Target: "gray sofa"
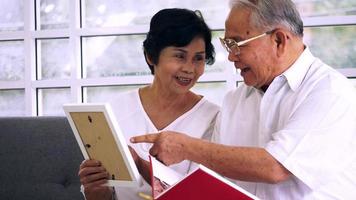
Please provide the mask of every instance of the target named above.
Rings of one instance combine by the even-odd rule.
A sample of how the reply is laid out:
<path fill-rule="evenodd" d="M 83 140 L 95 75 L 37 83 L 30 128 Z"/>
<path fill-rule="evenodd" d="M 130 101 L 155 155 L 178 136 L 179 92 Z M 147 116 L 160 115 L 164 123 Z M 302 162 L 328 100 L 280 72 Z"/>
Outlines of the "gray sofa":
<path fill-rule="evenodd" d="M 71 129 L 65 117 L 0 117 L 0 200 L 77 200 L 84 199 L 80 191 L 80 184 L 78 176 L 78 170 L 83 158 Z"/>

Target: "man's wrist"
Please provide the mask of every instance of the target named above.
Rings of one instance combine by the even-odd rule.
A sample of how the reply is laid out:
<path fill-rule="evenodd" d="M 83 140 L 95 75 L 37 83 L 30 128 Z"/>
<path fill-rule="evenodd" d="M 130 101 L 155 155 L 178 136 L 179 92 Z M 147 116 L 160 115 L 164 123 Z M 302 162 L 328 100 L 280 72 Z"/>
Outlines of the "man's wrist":
<path fill-rule="evenodd" d="M 196 145 L 199 145 L 197 139 L 192 137 L 188 137 L 186 140 L 186 145 L 184 149 L 183 147 L 183 150 L 184 160 L 188 160 L 193 161 L 195 162 L 194 158 L 195 158 L 196 149 Z"/>
<path fill-rule="evenodd" d="M 206 151 L 210 148 L 206 148 L 209 142 L 207 141 L 191 137 L 187 142 L 187 146 L 184 151 L 185 160 L 189 160 L 199 164 L 202 164 L 202 160 L 203 162 L 206 158 L 205 157 L 208 152 Z"/>

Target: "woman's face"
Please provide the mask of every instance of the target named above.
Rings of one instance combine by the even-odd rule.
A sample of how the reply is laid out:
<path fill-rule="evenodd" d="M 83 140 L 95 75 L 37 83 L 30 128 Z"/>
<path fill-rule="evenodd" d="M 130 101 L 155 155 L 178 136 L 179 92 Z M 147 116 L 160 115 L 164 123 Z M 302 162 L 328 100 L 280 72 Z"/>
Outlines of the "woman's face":
<path fill-rule="evenodd" d="M 154 65 L 155 69 L 155 83 L 162 87 L 160 88 L 170 93 L 170 92 L 181 94 L 188 92 L 190 88 L 192 88 L 197 81 L 199 77 L 203 74 L 205 66 L 205 44 L 204 39 L 200 37 L 196 37 L 186 46 L 182 47 L 178 47 L 170 46 L 163 49 L 160 54 L 157 65 Z"/>

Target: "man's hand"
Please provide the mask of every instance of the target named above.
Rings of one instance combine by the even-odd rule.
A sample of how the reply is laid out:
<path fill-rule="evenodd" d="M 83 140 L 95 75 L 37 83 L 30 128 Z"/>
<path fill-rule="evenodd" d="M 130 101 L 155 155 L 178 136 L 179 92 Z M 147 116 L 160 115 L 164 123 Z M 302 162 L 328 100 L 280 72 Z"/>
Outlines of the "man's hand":
<path fill-rule="evenodd" d="M 110 187 L 102 185 L 106 183 L 107 183 L 109 178 L 109 174 L 99 161 L 95 160 L 85 160 L 81 163 L 78 175 L 80 179 L 80 181 L 84 188 L 84 192 L 86 196 L 86 199 L 90 200 L 93 199 L 111 199 L 113 189 Z"/>
<path fill-rule="evenodd" d="M 181 162 L 186 159 L 186 152 L 188 145 L 192 138 L 184 134 L 176 132 L 168 131 L 153 134 L 149 134 L 133 137 L 129 140 L 133 143 L 153 143 L 153 145 L 149 152 L 153 156 L 160 161 L 166 165 L 170 165 Z"/>

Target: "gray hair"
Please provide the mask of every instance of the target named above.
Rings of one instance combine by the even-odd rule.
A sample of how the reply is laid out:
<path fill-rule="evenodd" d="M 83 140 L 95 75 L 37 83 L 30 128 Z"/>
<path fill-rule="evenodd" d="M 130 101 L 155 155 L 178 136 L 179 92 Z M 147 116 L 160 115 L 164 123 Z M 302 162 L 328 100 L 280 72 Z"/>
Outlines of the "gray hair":
<path fill-rule="evenodd" d="M 230 8 L 238 7 L 245 8 L 251 11 L 250 21 L 250 25 L 257 29 L 262 29 L 265 31 L 270 31 L 278 27 L 283 27 L 287 29 L 296 35 L 302 37 L 303 35 L 303 23 L 294 3 L 290 0 L 230 0 Z"/>

